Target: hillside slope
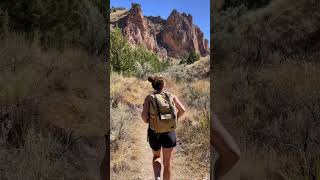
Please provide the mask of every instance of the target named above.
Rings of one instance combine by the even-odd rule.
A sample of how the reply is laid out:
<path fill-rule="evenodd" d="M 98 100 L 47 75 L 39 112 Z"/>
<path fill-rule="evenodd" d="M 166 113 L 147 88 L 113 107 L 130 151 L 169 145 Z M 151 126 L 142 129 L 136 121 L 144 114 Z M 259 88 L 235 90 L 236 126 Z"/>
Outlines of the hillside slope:
<path fill-rule="evenodd" d="M 319 58 L 320 46 L 319 35 L 320 25 L 319 1 L 309 0 L 302 1 L 274 0 L 267 5 L 257 8 L 249 8 L 245 6 L 236 6 L 216 11 L 216 20 L 214 26 L 214 35 L 215 39 L 214 60 L 214 110 L 229 131 L 236 139 L 241 149 L 242 156 L 240 162 L 228 175 L 225 179 L 319 179 L 319 143 L 317 139 L 320 137 L 318 120 L 320 116 L 319 112 L 320 87 Z M 261 0 L 249 2 L 260 3 L 267 1 Z"/>
<path fill-rule="evenodd" d="M 24 37 L 15 35 L 7 38 L 0 43 L 0 70 L 0 128 L 0 145 L 1 149 L 0 168 L 0 179 L 51 179 L 47 176 L 62 179 L 99 179 L 99 168 L 105 147 L 103 136 L 107 128 L 105 121 L 105 94 L 106 72 L 103 64 L 93 64 L 92 57 L 82 50 L 76 49 L 69 49 L 62 52 L 52 49 L 43 52 L 38 44 L 25 41 Z"/>

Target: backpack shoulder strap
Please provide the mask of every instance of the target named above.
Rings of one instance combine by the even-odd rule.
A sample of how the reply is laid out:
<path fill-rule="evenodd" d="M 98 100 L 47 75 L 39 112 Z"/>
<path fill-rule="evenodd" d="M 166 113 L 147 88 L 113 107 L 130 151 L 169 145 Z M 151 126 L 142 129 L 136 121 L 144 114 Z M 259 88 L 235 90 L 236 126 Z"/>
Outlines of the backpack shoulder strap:
<path fill-rule="evenodd" d="M 152 106 L 154 107 L 155 103 L 157 107 L 157 99 L 156 95 L 152 94 L 150 96 L 150 104 L 154 105 Z"/>
<path fill-rule="evenodd" d="M 156 94 L 151 94 L 150 97 L 154 99 L 155 102 L 154 102 L 156 106 L 156 110 L 158 114 L 160 120 L 161 118 L 160 112 L 159 108 L 160 110 L 159 106 L 158 101 Z"/>
<path fill-rule="evenodd" d="M 165 95 L 167 99 L 168 99 L 170 104 L 173 106 L 174 106 L 173 95 L 169 92 L 165 92 Z"/>
<path fill-rule="evenodd" d="M 166 95 L 170 97 L 173 97 L 172 93 L 168 92 L 165 92 Z"/>
<path fill-rule="evenodd" d="M 175 116 L 176 112 L 175 107 L 175 105 L 172 94 L 168 92 L 165 92 L 165 95 L 168 100 L 169 104 L 170 107 L 174 116 Z"/>

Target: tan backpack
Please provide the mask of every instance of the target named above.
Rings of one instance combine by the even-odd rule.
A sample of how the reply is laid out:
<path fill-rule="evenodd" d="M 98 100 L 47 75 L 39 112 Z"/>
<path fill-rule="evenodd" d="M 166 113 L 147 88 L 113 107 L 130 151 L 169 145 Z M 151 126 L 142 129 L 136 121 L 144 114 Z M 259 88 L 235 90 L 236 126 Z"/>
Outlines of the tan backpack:
<path fill-rule="evenodd" d="M 157 133 L 168 132 L 176 129 L 177 125 L 177 119 L 176 108 L 173 100 L 173 96 L 168 92 L 163 92 L 159 93 L 155 93 L 151 95 L 150 94 L 149 115 L 149 127 Z"/>

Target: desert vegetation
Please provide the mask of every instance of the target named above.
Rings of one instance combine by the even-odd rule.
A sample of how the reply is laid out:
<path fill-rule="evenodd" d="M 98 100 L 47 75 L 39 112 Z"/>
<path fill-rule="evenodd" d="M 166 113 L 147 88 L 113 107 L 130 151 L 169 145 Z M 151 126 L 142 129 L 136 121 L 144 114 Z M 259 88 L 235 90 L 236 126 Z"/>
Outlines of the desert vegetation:
<path fill-rule="evenodd" d="M 159 72 L 165 70 L 169 65 L 169 61 L 161 61 L 156 54 L 155 54 L 140 46 L 135 47 L 130 44 L 127 39 L 123 37 L 122 33 L 120 28 L 116 28 L 111 32 L 110 41 L 110 62 L 112 70 L 119 73 L 127 76 L 134 75 L 140 77 L 147 74 Z"/>
<path fill-rule="evenodd" d="M 83 0 L 77 1 L 73 0 L 67 1 L 59 0 L 57 1 L 19 0 L 16 4 L 9 1 L 4 1 L 0 3 L 1 29 L 12 31 L 16 33 L 20 33 L 25 34 L 25 37 L 30 40 L 34 40 L 38 39 L 42 46 L 42 48 L 52 47 L 60 49 L 71 46 L 76 47 L 82 47 L 93 53 L 102 53 L 107 41 L 105 41 L 107 35 L 106 30 L 106 23 L 103 18 L 103 15 L 100 11 L 101 1 Z"/>
<path fill-rule="evenodd" d="M 30 44 L 21 37 L 15 35 L 2 41 L 1 46 L 1 89 L 0 93 L 1 101 L 1 146 L 4 153 L 1 162 L 2 175 L 3 179 L 20 179 L 27 176 L 31 179 L 49 179 L 53 176 L 64 178 L 73 178 L 84 176 L 78 168 L 82 168 L 87 172 L 88 168 L 84 160 L 88 158 L 93 158 L 92 167 L 100 163 L 99 154 L 104 147 L 103 134 L 106 129 L 104 105 L 106 74 L 103 63 L 96 63 L 85 51 L 73 49 L 66 50 L 62 53 L 53 49 L 45 52 L 41 51 L 41 47 L 35 43 Z M 87 174 L 87 178 L 92 178 L 99 173 L 94 174 Z M 98 154 L 92 156 L 93 151 Z M 17 174 L 18 169 L 21 174 Z"/>
<path fill-rule="evenodd" d="M 240 163 L 226 179 L 285 179 L 319 179 L 320 175 L 319 166 L 320 159 L 319 148 L 319 120 L 320 116 L 319 101 L 319 50 L 318 25 L 320 15 L 316 9 L 320 3 L 311 0 L 295 2 L 284 0 L 273 0 L 262 4 L 257 8 L 244 3 L 230 4 L 226 3 L 222 9 L 215 9 L 216 16 L 213 35 L 215 39 L 214 44 L 214 101 L 213 108 L 230 132 L 237 140 L 241 147 L 242 155 Z"/>
<path fill-rule="evenodd" d="M 189 52 L 189 55 L 183 58 L 180 62 L 180 64 L 191 64 L 199 60 L 200 59 L 200 55 L 199 54 L 195 52 L 191 52 L 190 54 Z"/>
<path fill-rule="evenodd" d="M 169 59 L 161 59 L 155 54 L 140 46 L 130 44 L 127 39 L 123 37 L 121 29 L 115 27 L 111 34 L 110 42 L 111 66 L 112 71 L 111 76 L 111 84 L 110 88 L 111 104 L 110 108 L 111 114 L 111 179 L 122 179 L 125 177 L 130 177 L 130 179 L 151 179 L 153 175 L 151 162 L 152 158 L 152 151 L 147 141 L 147 129 L 148 125 L 143 122 L 140 117 L 142 107 L 145 97 L 153 91 L 151 84 L 146 80 L 148 75 L 161 75 L 165 77 L 167 81 L 167 91 L 171 92 L 179 97 L 187 107 L 187 114 L 185 119 L 178 124 L 177 134 L 178 138 L 178 144 L 174 153 L 173 168 L 173 179 L 201 179 L 208 178 L 209 174 L 210 155 L 209 144 L 209 102 L 210 97 L 209 92 L 210 87 L 209 80 L 209 57 L 202 58 L 194 52 L 185 58 L 185 62 L 175 65 L 170 62 Z"/>
<path fill-rule="evenodd" d="M 97 4 L 90 1 L 21 1 L 13 2 L 4 1 L 0 3 L 0 127 L 0 179 L 99 179 L 99 167 L 105 148 L 103 136 L 107 129 L 106 116 L 106 95 L 105 90 L 107 80 L 105 58 L 103 58 L 104 39 L 106 33 L 103 28 L 106 27 L 101 13 Z M 79 10 L 82 14 L 77 14 Z"/>
<path fill-rule="evenodd" d="M 111 157 L 111 164 L 112 178 L 119 179 L 125 176 L 133 177 L 132 179 L 139 178 L 144 179 L 152 177 L 152 167 L 150 161 L 152 153 L 146 138 L 146 133 L 147 125 L 140 118 L 143 102 L 146 95 L 152 92 L 152 87 L 145 79 L 141 79 L 133 76 L 127 77 L 114 72 L 111 77 Z M 180 97 L 188 108 L 188 113 L 183 121 L 179 122 L 177 133 L 179 138 L 177 148 L 174 155 L 173 175 L 174 179 L 187 178 L 203 178 L 208 176 L 209 170 L 209 161 L 210 157 L 209 144 L 209 129 L 208 125 L 209 121 L 209 82 L 207 78 L 200 81 L 190 81 L 181 80 L 179 83 L 170 77 L 167 71 L 161 73 L 168 79 L 168 90 Z"/>

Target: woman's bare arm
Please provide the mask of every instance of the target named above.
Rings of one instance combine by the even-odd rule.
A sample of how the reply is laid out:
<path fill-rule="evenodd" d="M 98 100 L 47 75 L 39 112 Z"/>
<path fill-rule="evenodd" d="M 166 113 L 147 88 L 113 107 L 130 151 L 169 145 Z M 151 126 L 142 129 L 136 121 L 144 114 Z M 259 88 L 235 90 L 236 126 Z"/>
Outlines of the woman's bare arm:
<path fill-rule="evenodd" d="M 146 123 L 148 123 L 148 117 L 149 119 L 148 115 L 149 117 L 148 112 L 149 108 L 150 96 L 147 96 L 144 101 L 142 114 L 141 115 L 142 120 Z"/>
<path fill-rule="evenodd" d="M 217 179 L 222 177 L 239 161 L 240 155 L 240 150 L 233 138 L 221 124 L 217 118 L 214 114 L 213 117 L 211 121 L 211 133 L 210 142 L 212 146 L 216 149 L 219 154 L 219 157 L 215 164 L 214 168 L 215 178 L 217 180 Z"/>
<path fill-rule="evenodd" d="M 178 110 L 177 118 L 179 119 L 181 116 L 182 118 L 182 116 L 185 112 L 185 108 L 178 98 L 175 96 L 173 96 L 173 99 L 176 106 Z"/>

